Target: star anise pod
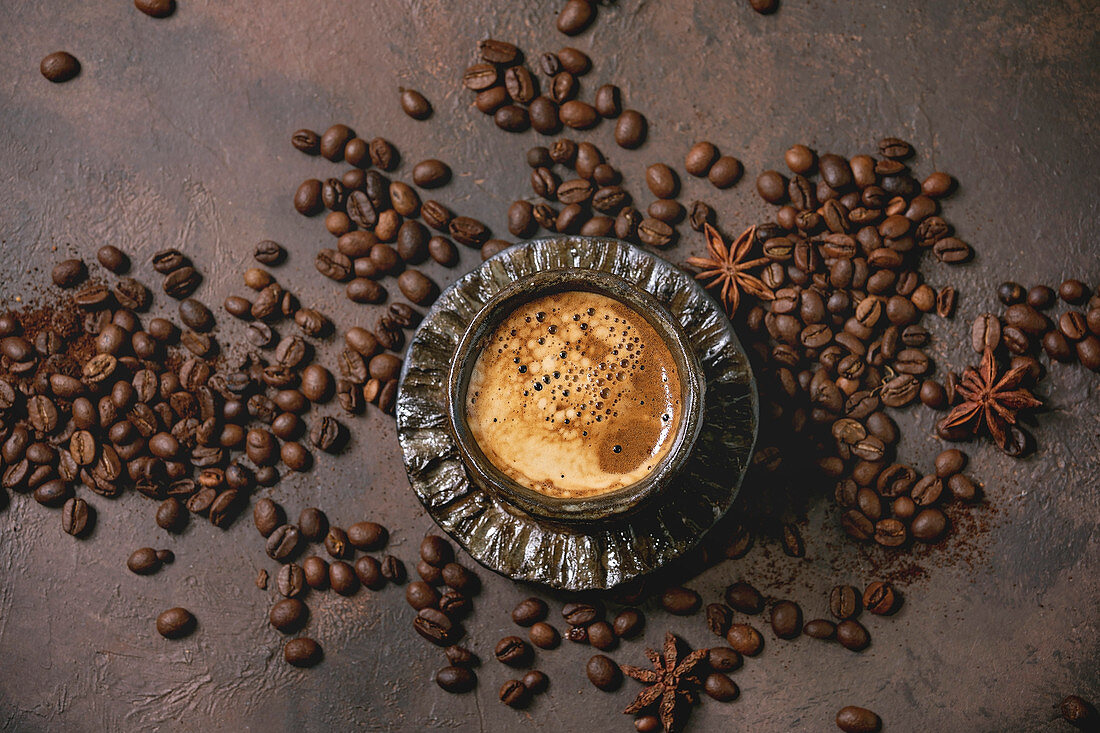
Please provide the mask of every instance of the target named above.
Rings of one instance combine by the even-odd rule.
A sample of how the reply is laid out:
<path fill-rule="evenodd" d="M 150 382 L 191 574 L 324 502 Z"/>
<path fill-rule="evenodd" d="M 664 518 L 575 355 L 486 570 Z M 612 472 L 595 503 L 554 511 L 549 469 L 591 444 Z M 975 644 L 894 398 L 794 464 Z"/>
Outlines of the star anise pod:
<path fill-rule="evenodd" d="M 670 632 L 666 632 L 663 657 L 652 649 L 646 649 L 645 653 L 653 665 L 653 669 L 645 669 L 628 665 L 620 665 L 624 674 L 648 685 L 623 712 L 629 715 L 638 712 L 660 701 L 659 714 L 664 730 L 670 733 L 674 730 L 676 706 L 680 699 L 694 703 L 697 699 L 693 686 L 699 682 L 690 677 L 690 672 L 706 657 L 707 649 L 692 650 L 683 660 L 678 660 L 677 638 Z"/>
<path fill-rule="evenodd" d="M 970 425 L 974 433 L 978 433 L 984 423 L 999 447 L 1007 451 L 1008 426 L 1016 423 L 1016 412 L 1021 409 L 1039 407 L 1042 403 L 1027 390 L 1018 388 L 1028 368 L 1023 365 L 1017 366 L 998 378 L 995 360 L 991 349 L 985 348 L 979 369 L 967 366 L 955 391 L 965 400 L 955 407 L 940 424 L 941 431 Z"/>
<path fill-rule="evenodd" d="M 741 234 L 731 246 L 727 246 L 715 228 L 708 223 L 704 227 L 709 257 L 689 257 L 685 262 L 690 266 L 701 270 L 694 278 L 698 280 L 710 280 L 704 286 L 709 290 L 718 290 L 719 297 L 728 315 L 732 317 L 738 309 L 743 291 L 753 295 L 762 300 L 774 300 L 774 295 L 760 279 L 747 271 L 770 262 L 766 257 L 745 261 L 755 238 L 755 227 L 751 227 Z"/>

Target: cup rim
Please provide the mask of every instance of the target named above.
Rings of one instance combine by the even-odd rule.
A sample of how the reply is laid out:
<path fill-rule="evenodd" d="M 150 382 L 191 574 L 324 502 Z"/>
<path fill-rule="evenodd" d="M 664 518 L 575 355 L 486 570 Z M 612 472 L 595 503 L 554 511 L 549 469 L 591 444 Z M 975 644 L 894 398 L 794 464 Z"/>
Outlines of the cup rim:
<path fill-rule="evenodd" d="M 633 513 L 663 492 L 689 459 L 703 424 L 706 380 L 700 361 L 682 327 L 663 304 L 639 286 L 611 273 L 580 268 L 564 268 L 537 272 L 515 281 L 498 292 L 480 308 L 464 331 L 455 350 L 447 381 L 448 414 L 453 434 L 465 467 L 477 484 L 509 505 L 543 520 L 570 525 L 609 521 Z M 466 423 L 465 397 L 480 343 L 506 317 L 522 304 L 548 294 L 577 290 L 598 293 L 622 302 L 647 320 L 668 347 L 677 366 L 681 385 L 681 417 L 675 440 L 668 452 L 651 472 L 637 482 L 592 498 L 551 497 L 524 486 L 507 476 L 486 457 Z"/>

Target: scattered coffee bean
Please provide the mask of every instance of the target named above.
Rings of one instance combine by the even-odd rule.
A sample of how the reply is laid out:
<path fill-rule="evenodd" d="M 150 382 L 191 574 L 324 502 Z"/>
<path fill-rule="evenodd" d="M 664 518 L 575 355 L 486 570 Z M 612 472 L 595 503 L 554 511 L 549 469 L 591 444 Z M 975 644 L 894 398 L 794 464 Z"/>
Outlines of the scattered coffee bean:
<path fill-rule="evenodd" d="M 58 51 L 49 54 L 43 58 L 40 64 L 40 72 L 49 81 L 55 83 L 61 83 L 69 81 L 79 74 L 81 67 L 80 63 L 72 54 L 62 51 Z"/>
<path fill-rule="evenodd" d="M 314 666 L 321 661 L 323 654 L 320 645 L 313 639 L 306 637 L 301 637 L 296 639 L 289 640 L 284 646 L 284 660 L 289 664 L 296 667 L 306 668 Z"/>
<path fill-rule="evenodd" d="M 187 610 L 181 607 L 174 607 L 163 612 L 156 618 L 156 630 L 164 637 L 170 639 L 177 639 L 182 638 L 192 633 L 196 625 L 195 617 Z"/>
<path fill-rule="evenodd" d="M 855 706 L 847 706 L 838 711 L 836 718 L 836 726 L 846 733 L 877 733 L 881 728 L 881 720 L 876 714 L 867 709 Z"/>
<path fill-rule="evenodd" d="M 622 674 L 618 665 L 608 657 L 601 654 L 597 654 L 589 659 L 586 666 L 586 673 L 590 682 L 599 689 L 608 692 L 616 690 L 621 685 Z"/>

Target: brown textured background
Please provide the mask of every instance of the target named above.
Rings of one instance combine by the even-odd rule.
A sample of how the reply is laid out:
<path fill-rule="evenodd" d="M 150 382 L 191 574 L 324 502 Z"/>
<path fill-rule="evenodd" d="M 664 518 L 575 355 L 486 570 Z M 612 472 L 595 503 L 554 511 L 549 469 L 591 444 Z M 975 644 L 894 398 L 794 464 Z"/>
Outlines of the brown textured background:
<path fill-rule="evenodd" d="M 529 193 L 522 155 L 538 136 L 499 134 L 456 82 L 484 35 L 513 41 L 534 55 L 569 43 L 553 29 L 554 2 L 213 2 L 189 0 L 166 22 L 145 17 L 128 3 L 5 2 L 0 3 L 0 297 L 6 305 L 41 294 L 53 260 L 113 242 L 134 256 L 137 275 L 156 285 L 147 257 L 160 248 L 176 245 L 199 261 L 207 281 L 197 295 L 212 304 L 241 289 L 239 274 L 255 240 L 275 238 L 292 251 L 278 278 L 345 326 L 371 321 L 369 308 L 351 305 L 312 268 L 312 252 L 327 239 L 319 222 L 302 219 L 288 205 L 298 181 L 343 169 L 296 153 L 287 142 L 293 129 L 345 121 L 366 137 L 382 135 L 396 142 L 406 163 L 437 155 L 454 167 L 455 181 L 436 198 L 503 231 L 506 204 Z M 963 343 L 967 319 L 995 305 L 994 286 L 1007 277 L 1055 285 L 1069 275 L 1100 282 L 1098 205 L 1100 10 L 1095 2 L 784 0 L 778 15 L 758 17 L 741 2 L 622 0 L 572 44 L 592 54 L 596 68 L 582 82 L 585 97 L 602 81 L 615 81 L 650 121 L 650 141 L 637 152 L 615 149 L 608 124 L 580 136 L 602 146 L 641 201 L 643 166 L 659 160 L 679 165 L 690 142 L 706 137 L 745 162 L 748 180 L 726 193 L 689 181 L 683 199 L 705 196 L 731 231 L 766 214 L 750 183 L 795 141 L 848 155 L 867 151 L 883 133 L 913 141 L 918 173 L 947 169 L 962 182 L 945 212 L 978 255 L 966 268 L 927 267 L 931 282 L 958 286 L 962 296 L 954 323 L 933 322 L 937 362 L 958 367 L 973 359 Z M 410 632 L 412 613 L 397 590 L 311 597 L 308 633 L 322 642 L 327 659 L 314 671 L 295 671 L 281 661 L 281 638 L 265 621 L 273 593 L 252 585 L 258 568 L 275 571 L 247 517 L 225 532 L 195 521 L 181 538 L 167 538 L 153 523 L 154 503 L 134 494 L 113 501 L 91 496 L 100 518 L 92 537 L 80 543 L 61 533 L 58 514 L 17 495 L 0 516 L 0 728 L 14 730 L 511 730 L 519 727 L 629 731 L 630 719 L 618 713 L 639 688 L 631 681 L 613 697 L 589 687 L 581 669 L 591 650 L 570 645 L 538 655 L 552 688 L 523 713 L 506 709 L 495 697 L 508 672 L 493 660 L 483 665 L 476 695 L 446 696 L 430 680 L 443 655 Z M 1071 690 L 1100 700 L 1100 543 L 1097 538 L 1100 419 L 1096 374 L 1057 365 L 1041 390 L 1051 409 L 1038 419 L 1039 453 L 1020 464 L 982 443 L 968 451 L 989 498 L 951 541 L 893 564 L 907 600 L 897 617 L 866 619 L 874 644 L 861 656 L 805 638 L 789 643 L 768 639 L 764 656 L 734 674 L 743 696 L 726 706 L 709 700 L 692 714 L 691 730 L 827 730 L 842 704 L 861 703 L 881 713 L 889 730 L 1065 730 L 1055 706 Z M 371 517 L 392 528 L 391 550 L 411 564 L 429 521 L 407 489 L 391 421 L 375 413 L 358 420 L 350 452 L 270 491 L 291 513 L 316 504 L 340 525 Z M 714 567 L 692 583 L 710 603 L 731 579 L 746 576 L 769 594 L 799 600 L 808 618 L 823 613 L 829 585 L 873 580 L 882 555 L 845 542 L 825 499 L 812 506 L 805 529 L 807 560 L 793 560 L 763 541 L 743 560 Z M 531 591 L 484 572 L 468 641 L 484 658 L 511 626 L 506 610 Z M 937 447 L 928 410 L 898 418 L 907 435 L 899 455 L 926 469 Z M 177 603 L 197 613 L 200 630 L 185 641 L 166 642 L 153 631 L 154 614 Z M 136 577 L 123 569 L 129 551 L 144 544 L 174 548 L 178 561 L 154 577 Z M 696 646 L 713 642 L 700 617 L 670 620 L 649 604 L 646 640 L 654 645 L 668 625 Z M 51 86 L 37 73 L 40 57 L 59 48 L 76 54 L 84 70 L 72 83 Z M 420 88 L 436 107 L 432 120 L 412 123 L 397 109 L 396 86 Z M 458 269 L 429 271 L 444 285 L 478 260 L 466 250 Z M 641 664 L 643 643 L 627 642 L 612 657 Z M 668 254 L 678 262 L 701 244 L 690 236 Z M 223 322 L 223 342 L 241 330 Z"/>

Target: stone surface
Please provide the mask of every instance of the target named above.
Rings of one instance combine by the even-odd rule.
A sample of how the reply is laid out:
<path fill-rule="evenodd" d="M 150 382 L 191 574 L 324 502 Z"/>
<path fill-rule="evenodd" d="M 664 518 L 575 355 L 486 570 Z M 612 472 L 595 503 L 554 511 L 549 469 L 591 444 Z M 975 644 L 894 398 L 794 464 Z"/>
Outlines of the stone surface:
<path fill-rule="evenodd" d="M 883 134 L 912 141 L 919 171 L 945 168 L 961 180 L 947 215 L 978 253 L 974 263 L 955 270 L 929 263 L 930 276 L 960 288 L 959 315 L 937 329 L 932 352 L 939 364 L 965 365 L 969 318 L 995 307 L 995 285 L 1007 277 L 1055 285 L 1068 275 L 1100 282 L 1096 193 L 1100 47 L 1096 4 L 1079 0 L 1042 4 L 1008 0 L 915 3 L 783 1 L 775 15 L 758 16 L 743 3 L 621 1 L 601 10 L 593 28 L 568 41 L 553 29 L 552 4 L 492 1 L 471 12 L 458 3 L 397 2 L 357 6 L 278 0 L 249 4 L 183 0 L 172 18 L 154 21 L 126 2 L 48 4 L 11 0 L 0 5 L 0 213 L 0 299 L 37 298 L 53 261 L 112 243 L 131 253 L 136 274 L 154 283 L 148 257 L 163 246 L 178 246 L 201 262 L 207 279 L 197 295 L 213 306 L 240 286 L 241 263 L 259 239 L 276 239 L 291 252 L 278 276 L 344 326 L 372 322 L 372 308 L 353 305 L 313 270 L 312 254 L 327 235 L 291 210 L 291 197 L 300 180 L 340 168 L 297 153 L 288 142 L 294 129 L 341 122 L 398 144 L 406 178 L 414 161 L 434 156 L 450 164 L 455 178 L 436 197 L 504 233 L 506 205 L 529 192 L 522 154 L 538 135 L 506 136 L 475 110 L 457 80 L 486 34 L 514 41 L 532 54 L 572 44 L 590 53 L 596 68 L 582 80 L 585 96 L 606 80 L 622 85 L 625 106 L 641 109 L 650 121 L 649 143 L 630 153 L 615 148 L 609 123 L 573 137 L 598 141 L 641 197 L 645 166 L 660 160 L 678 166 L 691 143 L 707 138 L 745 163 L 746 179 L 723 193 L 684 175 L 684 201 L 705 196 L 729 230 L 771 215 L 750 184 L 795 141 L 846 154 L 869 152 Z M 275 595 L 251 584 L 259 568 L 275 569 L 247 519 L 224 532 L 197 521 L 181 537 L 164 537 L 152 522 L 156 504 L 132 493 L 114 501 L 90 497 L 100 511 L 95 531 L 83 543 L 61 534 L 58 515 L 18 495 L 0 515 L 0 727 L 24 731 L 61 729 L 500 730 L 544 728 L 630 730 L 621 710 L 639 690 L 632 682 L 612 696 L 590 688 L 582 669 L 592 650 L 570 644 L 536 656 L 553 685 L 522 714 L 498 704 L 495 692 L 508 675 L 490 660 L 473 695 L 449 697 L 430 681 L 445 658 L 411 631 L 412 613 L 397 590 L 311 597 L 308 633 L 323 645 L 326 659 L 314 670 L 297 670 L 282 663 L 282 639 L 264 620 Z M 708 702 L 692 711 L 691 730 L 826 730 L 843 704 L 874 709 L 892 730 L 1055 730 L 1058 700 L 1072 692 L 1100 700 L 1100 578 L 1096 375 L 1056 365 L 1041 395 L 1052 408 L 1038 418 L 1039 453 L 1020 464 L 983 442 L 967 449 L 988 497 L 984 507 L 962 515 L 977 538 L 918 548 L 891 571 L 907 602 L 895 617 L 865 619 L 874 641 L 861 656 L 809 639 L 773 644 L 734 675 L 743 697 L 729 706 Z M 369 518 L 391 527 L 391 550 L 411 565 L 430 521 L 408 490 L 392 420 L 376 412 L 358 421 L 349 452 L 269 491 L 292 515 L 319 504 L 337 526 Z M 796 599 L 810 617 L 823 614 L 832 584 L 876 580 L 880 550 L 852 548 L 823 496 L 803 527 L 808 559 L 787 558 L 772 541 L 687 583 L 711 603 L 731 580 L 746 577 L 771 596 Z M 515 632 L 507 611 L 532 592 L 486 573 L 466 643 L 485 660 L 498 637 Z M 622 643 L 611 656 L 634 665 L 670 626 L 696 647 L 714 643 L 700 616 L 672 620 L 650 601 L 644 640 Z M 927 469 L 938 449 L 931 412 L 915 411 L 900 418 L 907 437 L 900 452 Z M 153 578 L 133 577 L 123 566 L 130 549 L 149 544 L 172 548 L 178 560 Z M 179 604 L 196 613 L 200 629 L 170 645 L 153 630 L 156 613 Z M 70 83 L 51 86 L 37 71 L 41 57 L 62 47 L 78 56 L 84 71 Z M 436 110 L 427 122 L 410 121 L 399 109 L 398 86 L 420 89 Z M 456 269 L 425 268 L 443 286 L 478 263 L 477 253 L 464 249 Z M 691 235 L 666 253 L 675 262 L 703 249 Z"/>

